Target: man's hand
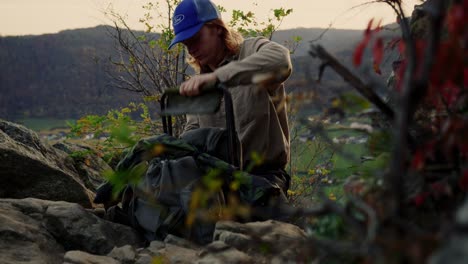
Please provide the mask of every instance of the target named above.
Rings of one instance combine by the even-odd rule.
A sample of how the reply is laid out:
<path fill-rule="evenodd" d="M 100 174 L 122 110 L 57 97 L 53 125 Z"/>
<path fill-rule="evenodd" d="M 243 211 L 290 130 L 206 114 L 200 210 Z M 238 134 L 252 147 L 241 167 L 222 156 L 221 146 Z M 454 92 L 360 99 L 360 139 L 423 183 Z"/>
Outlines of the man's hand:
<path fill-rule="evenodd" d="M 216 84 L 217 78 L 215 74 L 213 73 L 205 73 L 207 74 L 202 74 L 193 76 L 188 80 L 182 83 L 179 90 L 180 94 L 184 96 L 196 96 L 200 94 L 203 88 L 211 86 Z"/>

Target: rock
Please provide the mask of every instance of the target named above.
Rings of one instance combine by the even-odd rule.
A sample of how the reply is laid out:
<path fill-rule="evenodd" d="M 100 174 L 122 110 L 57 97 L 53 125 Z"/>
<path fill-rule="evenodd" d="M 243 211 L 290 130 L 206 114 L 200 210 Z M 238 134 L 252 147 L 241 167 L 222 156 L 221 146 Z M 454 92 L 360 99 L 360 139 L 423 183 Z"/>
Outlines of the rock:
<path fill-rule="evenodd" d="M 46 264 L 65 263 L 74 264 L 89 263 L 151 264 L 156 262 L 169 263 L 301 263 L 312 260 L 300 257 L 306 251 L 305 234 L 299 227 L 289 224 L 276 221 L 255 222 L 244 224 L 226 221 L 217 223 L 213 242 L 203 247 L 199 247 L 184 239 L 171 235 L 167 236 L 165 241 L 153 241 L 145 248 L 137 248 L 143 244 L 136 231 L 128 227 L 103 220 L 76 203 L 49 201 L 32 198 L 25 199 L 0 199 L 0 249 L 1 263 L 42 263 Z"/>
<path fill-rule="evenodd" d="M 151 255 L 147 254 L 140 254 L 137 259 L 135 263 L 136 264 L 150 264 L 154 263 L 153 261 L 153 257 Z M 163 261 L 162 263 L 164 263 Z"/>
<path fill-rule="evenodd" d="M 0 249 L 1 263 L 7 264 L 26 263 L 49 264 L 62 263 L 62 257 L 64 253 L 63 246 L 56 242 L 54 238 L 41 224 L 44 208 L 39 204 L 34 201 L 30 201 L 28 206 L 17 206 L 10 202 L 5 202 L 5 200 L 1 200 L 0 205 Z"/>
<path fill-rule="evenodd" d="M 272 250 L 272 252 L 279 250 L 283 250 L 303 241 L 306 239 L 306 233 L 298 227 L 294 225 L 272 220 L 261 222 L 255 222 L 243 224 L 229 221 L 221 221 L 216 224 L 214 235 L 214 240 L 222 241 L 242 251 L 247 252 L 253 250 L 258 250 L 250 248 L 254 244 L 263 243 L 266 250 Z"/>
<path fill-rule="evenodd" d="M 231 247 L 222 241 L 214 241 L 206 246 L 200 253 L 200 256 L 203 256 L 209 253 L 215 253 L 230 249 Z"/>
<path fill-rule="evenodd" d="M 0 120 L 0 198 L 22 198 L 33 197 L 48 200 L 62 200 L 77 203 L 85 207 L 90 208 L 92 198 L 94 194 L 84 186 L 83 182 L 79 178 L 75 169 L 66 154 L 44 143 L 42 143 L 36 133 L 20 125 L 2 120 Z"/>
<path fill-rule="evenodd" d="M 119 261 L 123 264 L 129 264 L 134 263 L 136 257 L 136 253 L 135 249 L 131 246 L 130 245 L 126 245 L 118 248 L 116 247 L 107 255 L 110 257 Z"/>
<path fill-rule="evenodd" d="M 138 255 L 137 260 L 141 258 L 143 258 L 144 255 L 153 256 L 159 256 L 160 254 L 159 250 L 163 249 L 166 246 L 164 242 L 160 241 L 153 241 L 145 248 L 139 248 L 136 250 Z"/>
<path fill-rule="evenodd" d="M 104 256 L 93 255 L 82 251 L 67 251 L 64 257 L 64 264 L 120 264 L 120 262 L 110 257 Z"/>
<path fill-rule="evenodd" d="M 239 263 L 254 263 L 254 259 L 245 253 L 238 250 L 228 245 L 221 241 L 216 241 L 204 247 L 206 248 L 199 253 L 201 258 L 194 263 L 201 264 L 208 264 L 208 263 L 212 264 Z"/>
<path fill-rule="evenodd" d="M 287 261 L 289 259 L 293 259 L 302 262 L 301 257 L 297 258 L 296 256 L 301 256 L 301 251 L 305 250 L 304 246 L 306 238 L 306 233 L 297 226 L 290 224 L 272 220 L 261 222 L 255 222 L 243 224 L 229 221 L 222 221 L 217 223 L 214 234 L 214 240 L 223 242 L 228 245 L 233 247 L 238 250 L 243 252 L 254 258 L 256 263 L 259 262 L 269 263 L 273 260 Z"/>
<path fill-rule="evenodd" d="M 105 221 L 88 212 L 81 205 L 65 202 L 48 201 L 32 198 L 25 199 L 0 199 L 0 249 L 1 263 L 42 263 L 47 264 L 62 263 L 64 251 L 79 250 L 94 254 L 104 255 L 108 253 L 115 247 L 120 247 L 127 244 L 137 246 L 142 243 L 136 231 L 129 227 Z"/>
<path fill-rule="evenodd" d="M 168 244 L 167 243 L 164 249 L 158 250 L 161 255 L 162 259 L 166 259 L 171 263 L 193 263 L 194 260 L 198 259 L 198 254 L 196 250 L 189 249 L 174 245 Z"/>
<path fill-rule="evenodd" d="M 155 254 L 161 249 L 163 249 L 165 247 L 165 243 L 164 242 L 155 240 L 151 242 L 147 249 L 151 252 Z"/>
<path fill-rule="evenodd" d="M 57 202 L 47 207 L 46 214 L 45 225 L 49 232 L 55 236 L 67 250 L 77 249 L 96 254 L 107 254 L 116 246 L 123 246 L 127 244 L 138 245 L 140 241 L 138 234 L 134 230 L 129 227 L 122 225 L 106 221 L 84 210 L 80 205 L 63 202 Z"/>
<path fill-rule="evenodd" d="M 178 246 L 177 245 L 167 244 L 160 241 L 152 241 L 148 248 L 139 252 L 136 263 L 141 264 L 162 263 L 192 263 L 198 259 L 198 252 L 195 250 Z"/>
<path fill-rule="evenodd" d="M 246 250 L 250 247 L 251 241 L 251 237 L 248 235 L 229 231 L 220 229 L 221 231 L 217 231 L 219 232 L 215 233 L 214 239 L 225 242 L 226 244 L 231 245 L 237 248 L 242 250 Z"/>
<path fill-rule="evenodd" d="M 62 151 L 66 153 L 71 156 L 73 161 L 73 165 L 77 172 L 80 178 L 84 183 L 87 188 L 94 191 L 105 181 L 102 175 L 104 171 L 112 171 L 112 169 L 102 158 L 98 157 L 95 153 L 90 147 L 71 143 L 67 142 L 60 142 L 53 145 L 53 147 Z"/>
<path fill-rule="evenodd" d="M 169 244 L 175 245 L 186 248 L 195 249 L 195 250 L 199 249 L 198 246 L 191 242 L 183 238 L 182 238 L 169 234 L 169 236 L 168 234 L 164 240 L 164 243 Z"/>

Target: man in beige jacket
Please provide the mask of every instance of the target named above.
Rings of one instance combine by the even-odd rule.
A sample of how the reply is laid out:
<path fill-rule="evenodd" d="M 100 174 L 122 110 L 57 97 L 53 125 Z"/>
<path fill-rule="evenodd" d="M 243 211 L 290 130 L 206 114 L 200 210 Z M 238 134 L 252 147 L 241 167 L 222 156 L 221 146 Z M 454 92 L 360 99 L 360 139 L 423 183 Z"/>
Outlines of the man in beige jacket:
<path fill-rule="evenodd" d="M 252 168 L 251 173 L 262 175 L 272 182 L 277 183 L 286 194 L 289 187 L 290 177 L 284 170 L 289 160 L 290 150 L 289 131 L 287 116 L 286 97 L 283 82 L 290 76 L 292 68 L 288 49 L 276 43 L 262 37 L 250 38 L 244 40 L 240 34 L 226 27 L 215 5 L 210 0 L 184 0 L 175 9 L 173 20 L 175 35 L 170 47 L 178 43 L 184 44 L 189 54 L 188 62 L 199 73 L 180 85 L 180 94 L 187 96 L 197 96 L 205 85 L 220 82 L 227 86 L 232 95 L 234 107 L 235 124 L 242 147 L 243 166 Z M 225 127 L 225 114 L 223 107 L 218 113 L 211 115 L 187 115 L 186 131 L 196 128 L 211 127 Z M 253 81 L 256 76 L 268 76 L 268 82 L 260 84 Z M 258 159 L 263 160 L 259 166 Z"/>

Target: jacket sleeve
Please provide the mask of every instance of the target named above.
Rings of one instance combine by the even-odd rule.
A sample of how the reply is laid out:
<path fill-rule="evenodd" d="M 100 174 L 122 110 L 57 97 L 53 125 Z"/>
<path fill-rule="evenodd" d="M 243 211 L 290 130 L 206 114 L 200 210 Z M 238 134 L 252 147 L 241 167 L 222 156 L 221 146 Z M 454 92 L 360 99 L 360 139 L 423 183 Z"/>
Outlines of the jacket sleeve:
<path fill-rule="evenodd" d="M 224 83 L 228 86 L 232 86 L 243 85 L 252 83 L 252 78 L 258 74 L 262 74 L 271 73 L 274 78 L 276 83 L 282 83 L 290 76 L 292 69 L 289 50 L 281 45 L 262 37 L 244 41 L 241 53 L 246 53 L 245 58 L 235 61 L 233 61 L 219 68 L 214 71 L 220 82 Z"/>

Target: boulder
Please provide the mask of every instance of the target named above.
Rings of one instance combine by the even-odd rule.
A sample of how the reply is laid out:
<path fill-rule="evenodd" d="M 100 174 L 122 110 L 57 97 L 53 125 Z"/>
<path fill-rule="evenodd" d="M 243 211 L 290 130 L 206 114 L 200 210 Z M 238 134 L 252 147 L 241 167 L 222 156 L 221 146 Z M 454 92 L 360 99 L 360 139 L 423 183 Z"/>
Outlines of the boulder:
<path fill-rule="evenodd" d="M 0 120 L 0 198 L 22 198 L 33 197 L 42 199 L 59 201 L 60 200 L 77 203 L 88 208 L 92 207 L 91 201 L 94 195 L 92 191 L 88 190 L 80 179 L 77 172 L 73 166 L 71 159 L 63 152 L 55 149 L 41 141 L 36 133 L 20 125 L 2 120 Z"/>
<path fill-rule="evenodd" d="M 136 251 L 133 247 L 129 245 L 126 245 L 118 248 L 116 247 L 107 255 L 110 257 L 119 261 L 120 263 L 125 264 L 133 264 L 137 255 Z"/>
<path fill-rule="evenodd" d="M 79 205 L 74 203 L 40 200 L 33 198 L 25 199 L 0 199 L 0 256 L 2 256 L 2 263 L 62 263 L 65 251 L 83 251 L 91 254 L 102 255 L 108 254 L 114 247 L 121 247 L 125 245 L 140 246 L 142 241 L 137 232 L 129 227 L 109 222 L 100 218 L 89 212 Z M 68 262 L 77 264 L 70 259 L 76 259 L 77 253 L 73 253 Z M 81 262 L 85 263 L 95 263 L 93 262 Z"/>
<path fill-rule="evenodd" d="M 5 264 L 26 263 L 48 263 L 52 264 L 57 263 L 61 263 L 64 250 L 63 246 L 59 244 L 47 230 L 41 226 L 41 219 L 43 216 L 44 207 L 34 201 L 23 202 L 20 206 L 15 205 L 11 200 L 5 201 L 3 198 L 0 203 L 0 250 L 1 262 Z"/>
<path fill-rule="evenodd" d="M 53 145 L 53 147 L 62 151 L 68 154 L 72 158 L 74 167 L 78 173 L 79 177 L 83 181 L 85 186 L 89 189 L 95 192 L 100 185 L 104 182 L 103 172 L 108 171 L 112 171 L 112 168 L 100 157 L 96 153 L 93 149 L 88 146 L 76 144 L 68 142 L 58 142 Z"/>

